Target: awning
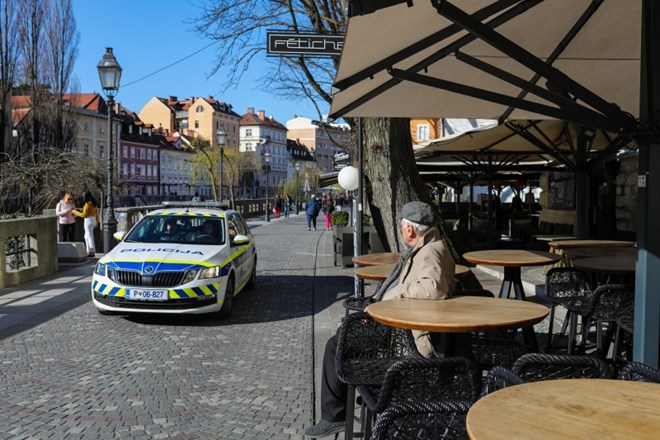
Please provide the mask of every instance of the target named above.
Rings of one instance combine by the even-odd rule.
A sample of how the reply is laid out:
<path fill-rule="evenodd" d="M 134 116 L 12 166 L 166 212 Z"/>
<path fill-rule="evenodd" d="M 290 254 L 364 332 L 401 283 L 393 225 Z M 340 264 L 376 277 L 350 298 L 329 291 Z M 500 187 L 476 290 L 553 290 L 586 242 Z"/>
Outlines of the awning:
<path fill-rule="evenodd" d="M 330 116 L 397 117 L 435 117 L 509 119 L 562 119 L 615 132 L 630 128 L 639 107 L 641 1 L 550 0 L 460 0 L 460 9 L 448 2 L 436 0 L 401 1 L 398 4 L 350 18 L 338 71 L 334 84 L 335 89 Z M 395 2 L 353 1 L 353 13 L 367 12 Z M 482 34 L 481 41 L 445 16 L 473 25 Z M 497 29 L 498 35 L 492 35 L 491 28 Z"/>
<path fill-rule="evenodd" d="M 447 161 L 452 162 L 459 161 L 465 163 L 491 163 L 502 164 L 503 168 L 528 167 L 532 165 L 565 166 L 575 170 L 575 160 L 576 140 L 579 134 L 570 123 L 558 120 L 513 120 L 487 130 L 480 128 L 466 132 L 460 135 L 428 141 L 414 147 L 417 163 L 435 163 Z M 587 154 L 591 160 L 598 160 L 614 153 L 625 144 L 615 142 L 616 134 L 593 129 L 589 133 L 591 137 L 586 145 L 588 149 Z"/>

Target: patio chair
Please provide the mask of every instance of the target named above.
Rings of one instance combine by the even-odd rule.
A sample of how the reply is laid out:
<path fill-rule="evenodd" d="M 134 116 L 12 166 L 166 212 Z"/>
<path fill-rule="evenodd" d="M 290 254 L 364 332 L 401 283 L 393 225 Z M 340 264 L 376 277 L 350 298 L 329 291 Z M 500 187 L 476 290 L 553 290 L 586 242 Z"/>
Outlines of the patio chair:
<path fill-rule="evenodd" d="M 515 340 L 516 330 L 508 330 L 506 331 L 480 332 L 474 332 L 470 334 L 471 338 L 470 342 L 473 360 L 484 370 L 488 370 L 495 366 L 499 366 L 510 368 L 515 360 L 527 351 L 525 345 Z M 468 296 L 495 297 L 492 291 L 482 289 L 476 289 L 457 292 L 455 296 Z"/>
<path fill-rule="evenodd" d="M 638 381 L 643 382 L 660 383 L 660 371 L 643 363 L 637 362 L 629 362 L 622 368 L 618 376 L 618 379 L 623 380 Z"/>
<path fill-rule="evenodd" d="M 614 364 L 618 365 L 619 360 L 623 360 L 627 362 L 632 361 L 632 353 L 634 321 L 634 302 L 627 302 L 619 311 L 615 326 L 616 326 L 613 353 Z"/>
<path fill-rule="evenodd" d="M 353 426 L 355 399 L 355 387 L 359 385 L 367 385 L 378 387 L 382 384 L 386 373 L 390 366 L 405 356 L 420 356 L 417 352 L 411 331 L 391 327 L 380 324 L 364 312 L 357 311 L 344 318 L 339 330 L 335 362 L 337 375 L 341 381 L 348 385 L 346 424 L 346 433 L 353 433 Z"/>
<path fill-rule="evenodd" d="M 406 439 L 429 440 L 443 439 L 448 440 L 468 440 L 465 419 L 472 402 L 463 400 L 451 400 L 449 401 L 417 402 L 396 403 L 389 406 L 379 415 L 374 426 L 373 435 L 373 440 L 387 440 L 395 438 Z"/>
<path fill-rule="evenodd" d="M 362 311 L 370 304 L 374 302 L 374 299 L 371 297 L 355 297 L 344 300 L 343 305 L 345 309 L 345 316 L 348 316 L 349 313 L 357 311 Z"/>
<path fill-rule="evenodd" d="M 569 330 L 569 334 L 567 350 L 568 355 L 573 353 L 577 329 L 577 320 L 578 316 L 583 316 L 588 310 L 593 293 L 590 287 L 585 273 L 575 268 L 558 267 L 549 269 L 546 275 L 545 290 L 545 295 L 551 303 L 551 307 L 546 351 L 550 353 L 552 349 L 553 326 L 556 306 L 559 305 L 567 309 L 567 314 L 563 323 L 560 334 L 564 333 L 568 324 Z"/>
<path fill-rule="evenodd" d="M 511 370 L 526 382 L 531 382 L 543 380 L 578 378 L 610 378 L 612 375 L 609 366 L 602 360 L 596 357 L 583 355 L 563 355 L 532 353 L 521 356 L 514 364 Z"/>
<path fill-rule="evenodd" d="M 367 414 L 364 420 L 364 434 L 366 439 L 370 437 L 370 425 L 372 418 L 394 403 L 443 401 L 450 400 L 461 400 L 471 402 L 475 402 L 481 387 L 481 371 L 471 360 L 460 357 L 447 357 L 445 358 L 405 358 L 394 363 L 387 371 L 381 386 L 366 384 L 359 385 L 357 388 L 367 408 Z"/>
<path fill-rule="evenodd" d="M 618 284 L 605 284 L 600 286 L 594 291 L 592 299 L 586 311 L 583 316 L 584 323 L 583 328 L 583 338 L 586 342 L 586 337 L 591 326 L 596 325 L 597 347 L 597 354 L 603 359 L 607 357 L 608 349 L 613 337 L 614 329 L 614 324 L 622 311 L 634 304 L 634 288 L 632 285 Z M 603 334 L 603 324 L 608 323 L 607 333 Z"/>
<path fill-rule="evenodd" d="M 482 390 L 479 397 L 483 397 L 493 392 L 506 387 L 524 383 L 523 379 L 509 369 L 502 367 L 496 366 L 490 369 L 483 380 Z"/>

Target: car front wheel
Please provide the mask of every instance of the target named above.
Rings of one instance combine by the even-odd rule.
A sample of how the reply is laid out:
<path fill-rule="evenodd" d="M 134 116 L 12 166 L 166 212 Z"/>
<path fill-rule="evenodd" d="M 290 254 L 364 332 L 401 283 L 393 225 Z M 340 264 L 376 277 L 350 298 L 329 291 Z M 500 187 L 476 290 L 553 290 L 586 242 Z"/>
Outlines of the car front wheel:
<path fill-rule="evenodd" d="M 221 319 L 226 319 L 230 317 L 232 311 L 234 292 L 234 283 L 233 276 L 230 276 L 228 280 L 223 304 L 221 308 L 217 313 L 217 317 Z"/>
<path fill-rule="evenodd" d="M 257 278 L 256 271 L 256 257 L 255 257 L 251 274 L 249 279 L 246 285 L 246 289 L 249 290 L 253 289 L 256 285 L 256 276 Z"/>

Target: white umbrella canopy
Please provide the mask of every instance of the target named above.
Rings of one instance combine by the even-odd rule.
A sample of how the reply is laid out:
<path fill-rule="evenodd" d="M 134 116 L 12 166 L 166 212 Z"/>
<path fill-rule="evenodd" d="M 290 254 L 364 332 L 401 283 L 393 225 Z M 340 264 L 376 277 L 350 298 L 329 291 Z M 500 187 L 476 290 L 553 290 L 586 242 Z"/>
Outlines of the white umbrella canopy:
<path fill-rule="evenodd" d="M 417 162 L 428 162 L 444 158 L 451 161 L 458 157 L 475 158 L 486 161 L 489 155 L 497 157 L 516 157 L 515 162 L 520 165 L 543 162 L 569 165 L 573 163 L 573 153 L 578 134 L 569 122 L 557 120 L 510 120 L 503 124 L 489 129 L 480 128 L 465 132 L 457 136 L 433 140 L 414 146 Z M 608 149 L 616 135 L 598 130 L 593 130 L 593 139 L 589 142 L 587 154 L 595 155 Z M 616 144 L 618 148 L 623 144 Z"/>
<path fill-rule="evenodd" d="M 384 117 L 436 117 L 501 119 L 504 114 L 507 119 L 564 119 L 568 109 L 580 108 L 572 113 L 576 122 L 616 130 L 617 123 L 607 126 L 602 113 L 623 117 L 605 103 L 615 102 L 622 110 L 633 117 L 638 114 L 639 102 L 641 1 L 627 0 L 595 2 L 591 0 L 500 1 L 478 0 L 462 0 L 454 2 L 467 14 L 472 14 L 491 4 L 501 7 L 499 12 L 489 15 L 485 23 L 492 19 L 503 21 L 495 30 L 541 61 L 553 58 L 552 64 L 557 70 L 548 75 L 555 88 L 574 93 L 569 86 L 578 83 L 603 100 L 596 100 L 589 94 L 577 89 L 576 94 L 585 98 L 572 103 L 553 92 L 542 97 L 527 93 L 523 98 L 532 107 L 510 109 L 510 105 L 490 99 L 479 99 L 417 82 L 395 80 L 392 75 L 400 75 L 399 70 L 421 75 L 423 81 L 439 79 L 512 98 L 521 92 L 522 88 L 459 60 L 455 50 L 514 75 L 526 82 L 535 83 L 546 91 L 546 78 L 534 80 L 538 66 L 532 63 L 524 65 L 507 54 L 478 39 L 469 38 L 468 33 L 439 14 L 433 3 L 447 4 L 443 1 L 416 0 L 410 7 L 403 1 L 375 12 L 351 17 L 348 23 L 344 47 L 334 85 L 337 90 L 333 97 L 331 117 L 347 116 Z M 567 37 L 583 13 L 593 7 L 595 3 L 602 3 L 572 38 Z M 419 42 L 440 33 L 436 42 L 422 49 Z M 508 45 L 520 61 L 527 54 Z M 355 4 L 369 2 L 353 2 L 354 13 L 361 8 Z M 528 9 L 518 12 L 514 9 L 522 5 Z M 540 103 L 546 107 L 533 107 Z"/>

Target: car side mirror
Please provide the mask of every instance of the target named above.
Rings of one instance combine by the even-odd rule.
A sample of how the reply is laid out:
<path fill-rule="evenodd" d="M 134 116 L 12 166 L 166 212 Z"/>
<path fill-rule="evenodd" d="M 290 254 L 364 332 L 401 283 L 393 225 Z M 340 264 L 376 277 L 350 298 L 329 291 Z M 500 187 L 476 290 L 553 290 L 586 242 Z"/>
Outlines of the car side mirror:
<path fill-rule="evenodd" d="M 250 240 L 248 236 L 240 234 L 234 237 L 232 244 L 239 245 L 243 245 L 248 244 Z"/>
<path fill-rule="evenodd" d="M 113 236 L 117 241 L 121 241 L 124 237 L 125 235 L 125 231 L 119 231 L 115 233 L 114 232 Z"/>

